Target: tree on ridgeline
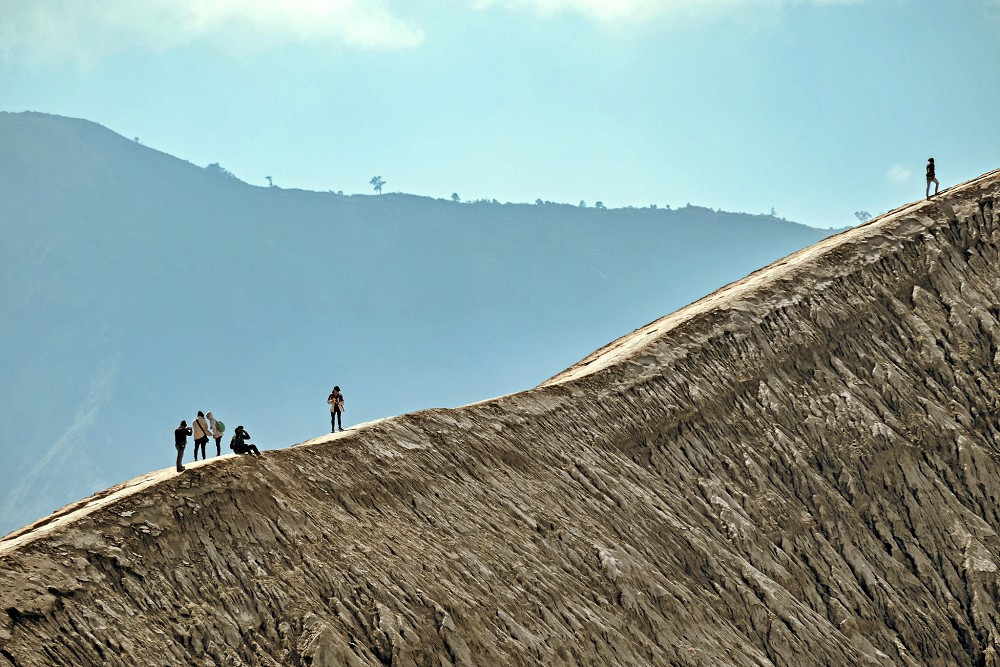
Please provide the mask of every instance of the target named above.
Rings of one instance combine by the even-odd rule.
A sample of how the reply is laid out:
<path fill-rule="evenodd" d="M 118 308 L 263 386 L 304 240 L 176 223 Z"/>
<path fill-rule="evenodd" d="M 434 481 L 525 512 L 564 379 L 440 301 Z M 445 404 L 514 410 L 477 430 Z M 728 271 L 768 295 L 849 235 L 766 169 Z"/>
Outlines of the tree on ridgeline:
<path fill-rule="evenodd" d="M 208 165 L 205 168 L 208 172 L 227 179 L 236 179 L 235 175 L 230 171 L 226 169 L 216 162 Z"/>
<path fill-rule="evenodd" d="M 858 211 L 853 214 L 857 219 L 859 223 L 863 223 L 869 220 L 872 216 L 868 211 L 862 210 L 863 211 Z"/>
<path fill-rule="evenodd" d="M 385 180 L 380 176 L 374 176 L 370 181 L 370 183 L 378 194 L 381 194 L 383 186 L 386 184 Z"/>
<path fill-rule="evenodd" d="M 460 196 L 456 193 L 452 193 L 451 198 L 452 201 L 456 203 L 461 201 Z"/>

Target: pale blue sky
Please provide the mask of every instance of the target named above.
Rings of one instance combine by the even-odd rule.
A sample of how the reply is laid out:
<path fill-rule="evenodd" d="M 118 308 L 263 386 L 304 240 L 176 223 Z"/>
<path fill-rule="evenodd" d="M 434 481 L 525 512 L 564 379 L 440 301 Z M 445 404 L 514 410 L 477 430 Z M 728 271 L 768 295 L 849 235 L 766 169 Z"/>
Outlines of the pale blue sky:
<path fill-rule="evenodd" d="M 518 201 L 605 202 L 608 206 L 691 203 L 737 211 L 770 212 L 818 227 L 854 224 L 853 211 L 881 212 L 922 195 L 925 158 L 935 156 L 943 187 L 1000 166 L 1000 0 L 428 0 L 422 3 L 373 0 L 0 0 L 0 111 L 33 110 L 88 119 L 199 165 L 218 162 L 244 180 L 263 185 L 269 174 L 279 186 L 367 193 L 372 175 L 384 177 L 387 191 Z"/>

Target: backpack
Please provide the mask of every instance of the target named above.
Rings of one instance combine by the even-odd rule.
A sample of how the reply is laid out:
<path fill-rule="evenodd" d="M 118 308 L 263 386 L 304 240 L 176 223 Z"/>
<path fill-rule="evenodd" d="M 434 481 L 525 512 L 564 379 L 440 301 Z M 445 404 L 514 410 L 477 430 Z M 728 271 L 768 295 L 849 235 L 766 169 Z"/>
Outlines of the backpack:
<path fill-rule="evenodd" d="M 225 426 L 223 422 L 216 419 L 215 423 L 217 430 L 221 433 L 225 431 Z"/>

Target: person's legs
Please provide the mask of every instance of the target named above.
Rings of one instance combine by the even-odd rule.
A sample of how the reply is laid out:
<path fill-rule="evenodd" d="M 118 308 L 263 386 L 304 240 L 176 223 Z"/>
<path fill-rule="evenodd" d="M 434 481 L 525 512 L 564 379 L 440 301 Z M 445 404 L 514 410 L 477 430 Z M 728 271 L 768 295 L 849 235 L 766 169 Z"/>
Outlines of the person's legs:
<path fill-rule="evenodd" d="M 925 190 L 925 198 L 929 198 L 930 194 L 929 195 L 929 190 L 932 179 L 928 178 Z"/>
<path fill-rule="evenodd" d="M 341 431 L 343 430 L 342 425 L 342 412 L 338 410 L 339 411 L 337 411 L 333 413 L 336 419 L 337 425 L 340 429 Z"/>
<path fill-rule="evenodd" d="M 938 193 L 939 186 L 939 182 L 937 178 L 935 177 L 933 181 L 935 185 L 935 193 L 933 194 L 937 195 Z"/>
<path fill-rule="evenodd" d="M 185 445 L 175 444 L 177 452 L 176 467 L 177 472 L 180 472 L 184 470 L 182 463 L 182 459 L 185 447 Z"/>
<path fill-rule="evenodd" d="M 217 456 L 221 456 L 221 436 L 217 437 L 215 437 L 215 441 L 217 448 Z"/>
<path fill-rule="evenodd" d="M 262 455 L 256 446 L 252 444 L 248 444 L 247 446 L 248 450 L 248 453 L 258 456 Z"/>
<path fill-rule="evenodd" d="M 336 430 L 336 413 L 335 411 L 331 411 L 331 432 L 335 432 Z"/>

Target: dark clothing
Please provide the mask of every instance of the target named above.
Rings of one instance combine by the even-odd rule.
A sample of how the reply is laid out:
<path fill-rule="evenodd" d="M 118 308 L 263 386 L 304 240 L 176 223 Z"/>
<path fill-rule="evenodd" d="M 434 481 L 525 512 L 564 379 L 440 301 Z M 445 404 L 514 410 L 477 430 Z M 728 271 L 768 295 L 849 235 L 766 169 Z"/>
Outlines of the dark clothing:
<path fill-rule="evenodd" d="M 331 407 L 331 432 L 336 431 L 338 427 L 342 430 L 342 416 L 344 405 L 344 395 L 338 391 L 338 392 L 329 394 L 328 401 Z"/>
<path fill-rule="evenodd" d="M 926 167 L 926 176 L 927 186 L 925 190 L 925 195 L 928 199 L 931 197 L 929 190 L 931 182 L 935 185 L 935 190 L 934 194 L 937 195 L 939 187 L 939 182 L 937 178 L 936 179 L 935 165 L 933 161 L 929 160 Z"/>
<path fill-rule="evenodd" d="M 206 446 L 209 440 L 209 430 L 207 422 L 203 416 L 199 415 L 191 426 L 195 429 L 194 452 L 194 461 L 198 460 L 199 447 L 202 454 L 202 459 L 206 458 L 205 451 Z"/>
<path fill-rule="evenodd" d="M 237 446 L 243 447 L 244 443 L 251 438 L 250 434 L 244 429 L 237 429 L 232 436 L 230 444 L 230 448 L 236 450 Z"/>
<path fill-rule="evenodd" d="M 186 446 L 186 440 L 187 436 L 192 434 L 192 427 L 179 427 L 175 429 L 175 445 L 182 446 Z"/>
<path fill-rule="evenodd" d="M 246 442 L 252 436 L 245 430 L 237 429 L 231 440 L 230 446 L 236 454 L 252 454 L 260 457 L 260 452 L 256 446 Z"/>
<path fill-rule="evenodd" d="M 175 447 L 177 451 L 176 468 L 177 472 L 180 472 L 184 470 L 182 463 L 183 454 L 186 447 L 186 440 L 187 436 L 192 434 L 192 427 L 179 426 L 175 431 Z"/>
<path fill-rule="evenodd" d="M 217 456 L 221 456 L 221 442 L 222 436 L 217 436 L 219 437 L 215 437 L 215 443 L 217 447 Z"/>

